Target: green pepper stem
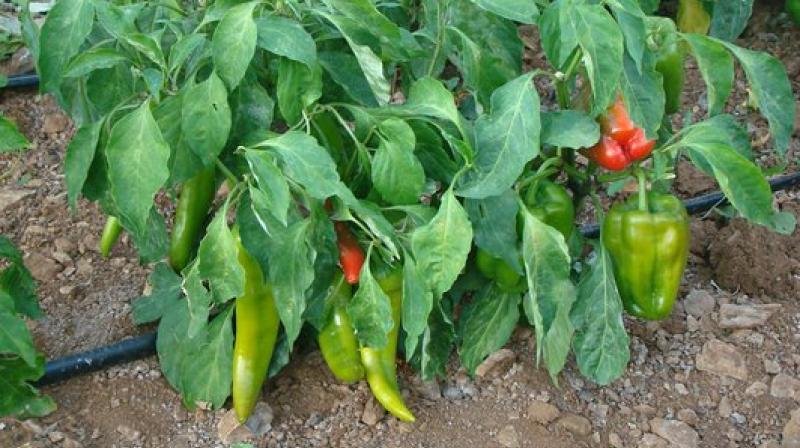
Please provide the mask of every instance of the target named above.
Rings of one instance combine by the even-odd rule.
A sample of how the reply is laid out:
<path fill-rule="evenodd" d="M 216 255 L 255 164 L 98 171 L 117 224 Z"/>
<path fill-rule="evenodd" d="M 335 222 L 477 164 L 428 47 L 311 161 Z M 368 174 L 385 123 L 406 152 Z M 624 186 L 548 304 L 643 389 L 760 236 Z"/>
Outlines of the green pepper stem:
<path fill-rule="evenodd" d="M 638 202 L 639 210 L 644 211 L 648 211 L 647 194 L 647 181 L 645 172 L 640 168 L 636 168 L 636 174 L 638 183 L 638 187 L 639 193 Z"/>

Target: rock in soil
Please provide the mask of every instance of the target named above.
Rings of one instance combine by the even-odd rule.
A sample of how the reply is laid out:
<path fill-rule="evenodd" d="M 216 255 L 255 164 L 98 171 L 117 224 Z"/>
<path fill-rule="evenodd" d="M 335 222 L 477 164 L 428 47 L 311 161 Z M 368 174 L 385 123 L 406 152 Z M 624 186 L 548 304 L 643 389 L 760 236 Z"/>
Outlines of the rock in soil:
<path fill-rule="evenodd" d="M 783 439 L 781 447 L 784 448 L 800 448 L 800 407 L 791 413 L 791 418 L 786 424 L 783 429 Z"/>
<path fill-rule="evenodd" d="M 643 436 L 642 439 L 638 445 L 638 448 L 670 448 L 669 442 L 658 436 L 654 434 L 648 433 Z"/>
<path fill-rule="evenodd" d="M 560 414 L 559 409 L 553 405 L 539 400 L 535 400 L 528 407 L 528 417 L 539 424 L 546 425 L 558 418 Z"/>
<path fill-rule="evenodd" d="M 506 448 L 520 448 L 519 437 L 515 429 L 512 425 L 508 425 L 498 432 L 497 436 L 497 440 L 499 444 Z"/>
<path fill-rule="evenodd" d="M 683 302 L 684 308 L 687 314 L 696 318 L 700 318 L 708 316 L 714 310 L 716 303 L 715 299 L 708 291 L 701 289 L 692 289 Z"/>
<path fill-rule="evenodd" d="M 751 305 L 745 305 L 725 304 L 720 307 L 719 327 L 729 329 L 746 329 L 764 326 L 773 315 L 783 307 L 779 304 Z"/>
<path fill-rule="evenodd" d="M 770 395 L 776 398 L 790 398 L 800 401 L 800 380 L 786 374 L 778 374 L 773 379 L 770 390 Z"/>
<path fill-rule="evenodd" d="M 475 372 L 477 376 L 482 378 L 486 377 L 491 378 L 498 377 L 506 373 L 511 367 L 516 359 L 516 355 L 513 350 L 507 349 L 502 349 L 493 353 L 488 357 L 478 366 Z"/>
<path fill-rule="evenodd" d="M 677 448 L 697 448 L 699 441 L 699 437 L 696 431 L 685 423 L 680 421 L 655 418 L 650 421 L 650 427 L 652 432 L 666 440 Z"/>
<path fill-rule="evenodd" d="M 375 398 L 371 396 L 365 405 L 361 417 L 361 421 L 366 424 L 370 426 L 375 426 L 383 418 L 386 413 L 385 409 L 382 406 Z"/>
<path fill-rule="evenodd" d="M 732 377 L 743 381 L 747 379 L 748 375 L 748 371 L 744 355 L 738 348 L 730 344 L 725 343 L 716 339 L 712 339 L 705 343 L 701 351 L 696 358 L 696 366 L 698 370 L 705 371 L 718 375 Z"/>
<path fill-rule="evenodd" d="M 586 418 L 575 414 L 567 413 L 558 420 L 556 424 L 560 427 L 576 435 L 583 436 L 588 436 L 591 432 L 591 422 Z"/>
<path fill-rule="evenodd" d="M 232 409 L 226 412 L 218 424 L 218 437 L 223 443 L 230 444 L 252 440 L 268 433 L 272 429 L 271 425 L 274 415 L 270 406 L 264 402 L 259 402 L 248 419 L 244 424 L 240 423 L 234 410 Z"/>

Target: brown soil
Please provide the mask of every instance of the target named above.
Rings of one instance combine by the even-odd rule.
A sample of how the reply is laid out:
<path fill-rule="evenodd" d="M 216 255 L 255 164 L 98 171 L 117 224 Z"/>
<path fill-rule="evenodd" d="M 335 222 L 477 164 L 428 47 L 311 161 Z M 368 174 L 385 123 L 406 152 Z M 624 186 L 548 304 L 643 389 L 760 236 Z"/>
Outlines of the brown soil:
<path fill-rule="evenodd" d="M 658 324 L 626 320 L 631 336 L 631 361 L 624 376 L 608 387 L 598 387 L 584 380 L 573 363 L 568 364 L 556 387 L 534 363 L 531 332 L 521 327 L 507 346 L 516 356 L 495 374 L 470 380 L 453 359 L 448 378 L 439 384 L 421 385 L 410 370 L 402 369 L 401 381 L 418 422 L 407 425 L 385 416 L 375 423 L 364 414 L 371 406 L 366 385 L 340 385 L 330 376 L 317 351 L 295 355 L 289 366 L 265 388 L 264 398 L 275 412 L 271 430 L 255 442 L 261 447 L 479 447 L 668 446 L 655 418 L 680 421 L 699 435 L 702 447 L 777 447 L 798 400 L 771 390 L 782 376 L 800 377 L 800 305 L 793 299 L 800 296 L 800 236 L 779 236 L 737 220 L 729 222 L 711 212 L 706 220 L 692 219 L 692 256 L 682 287 L 682 299 L 671 318 Z M 25 154 L 0 155 L 0 231 L 21 247 L 40 284 L 39 295 L 47 317 L 31 324 L 38 346 L 51 358 L 102 345 L 153 329 L 133 326 L 130 316 L 130 301 L 142 292 L 148 270 L 140 266 L 130 244 L 124 236 L 108 261 L 95 250 L 104 220 L 98 206 L 82 201 L 74 213 L 67 208 L 63 174 L 64 147 L 73 129 L 51 100 L 29 91 L 0 91 L 0 111 L 15 120 L 36 147 Z M 155 356 L 43 389 L 57 401 L 60 409 L 46 418 L 24 423 L 11 419 L 0 419 L 0 447 L 223 447 L 216 430 L 226 411 L 188 411 L 160 374 Z M 786 63 L 797 98 L 800 84 L 800 30 L 790 28 L 774 6 L 758 9 L 752 25 L 740 45 L 773 53 Z M 697 358 L 704 344 L 714 338 L 734 346 L 748 370 L 745 381 L 697 370 Z M 783 307 L 767 324 L 751 329 L 732 330 L 720 327 L 719 306 L 730 304 L 781 303 Z M 728 110 L 745 119 L 757 149 L 769 144 L 765 122 L 743 106 L 747 95 L 740 75 Z M 691 61 L 684 101 L 696 120 L 704 115 L 702 81 Z M 683 164 L 675 188 L 690 196 L 715 188 Z M 784 210 L 799 212 L 797 190 L 776 196 Z M 701 316 L 690 309 L 703 297 L 710 298 L 710 308 Z M 541 415 L 541 401 L 555 406 L 551 421 Z M 28 195 L 13 203 L 1 202 L 11 193 Z M 792 139 L 791 154 L 798 154 L 800 139 Z"/>

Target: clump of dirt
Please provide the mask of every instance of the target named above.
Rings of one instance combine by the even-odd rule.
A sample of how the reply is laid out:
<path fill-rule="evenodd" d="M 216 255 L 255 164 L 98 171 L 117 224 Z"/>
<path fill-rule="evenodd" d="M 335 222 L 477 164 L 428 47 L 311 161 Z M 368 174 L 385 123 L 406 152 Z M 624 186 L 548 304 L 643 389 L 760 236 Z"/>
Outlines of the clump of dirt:
<path fill-rule="evenodd" d="M 741 219 L 736 219 L 719 231 L 710 246 L 709 258 L 716 282 L 722 287 L 729 290 L 739 290 L 752 296 L 763 295 L 786 300 L 798 297 L 800 293 L 800 231 L 789 236 L 777 234 L 763 227 L 752 225 Z"/>
<path fill-rule="evenodd" d="M 691 197 L 714 190 L 718 188 L 713 178 L 700 171 L 687 161 L 680 161 L 677 166 L 677 178 L 674 187 L 677 191 Z"/>

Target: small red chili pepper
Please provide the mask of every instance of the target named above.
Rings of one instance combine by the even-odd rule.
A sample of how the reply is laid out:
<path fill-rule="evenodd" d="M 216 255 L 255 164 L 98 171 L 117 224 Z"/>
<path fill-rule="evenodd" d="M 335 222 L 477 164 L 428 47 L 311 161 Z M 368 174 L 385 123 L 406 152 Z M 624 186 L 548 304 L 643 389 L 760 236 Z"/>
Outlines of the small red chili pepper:
<path fill-rule="evenodd" d="M 631 163 L 623 148 L 616 140 L 608 136 L 603 135 L 598 143 L 594 146 L 586 151 L 585 154 L 589 159 L 597 163 L 604 168 L 614 171 L 620 171 L 626 168 Z"/>
<path fill-rule="evenodd" d="M 365 261 L 365 254 L 345 222 L 338 221 L 333 224 L 337 235 L 337 244 L 340 254 L 339 258 L 345 279 L 350 284 L 354 284 L 358 283 L 361 269 Z"/>

